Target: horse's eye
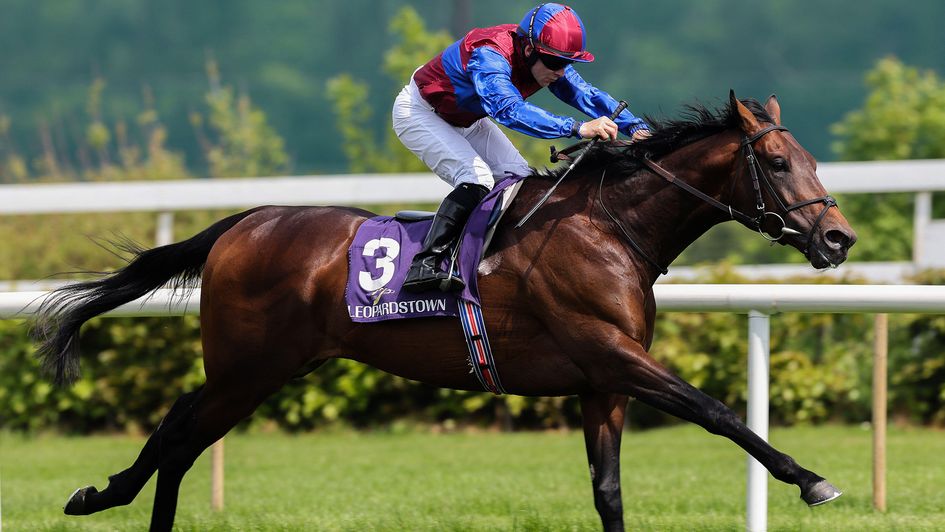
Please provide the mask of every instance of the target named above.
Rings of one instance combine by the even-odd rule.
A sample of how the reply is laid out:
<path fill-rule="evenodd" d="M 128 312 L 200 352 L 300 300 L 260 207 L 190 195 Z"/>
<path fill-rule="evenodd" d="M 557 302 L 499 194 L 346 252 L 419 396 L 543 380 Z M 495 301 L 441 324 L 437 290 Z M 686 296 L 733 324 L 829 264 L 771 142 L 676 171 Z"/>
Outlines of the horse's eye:
<path fill-rule="evenodd" d="M 773 159 L 771 163 L 773 170 L 779 172 L 788 171 L 788 164 L 786 160 L 780 157 L 778 157 Z"/>

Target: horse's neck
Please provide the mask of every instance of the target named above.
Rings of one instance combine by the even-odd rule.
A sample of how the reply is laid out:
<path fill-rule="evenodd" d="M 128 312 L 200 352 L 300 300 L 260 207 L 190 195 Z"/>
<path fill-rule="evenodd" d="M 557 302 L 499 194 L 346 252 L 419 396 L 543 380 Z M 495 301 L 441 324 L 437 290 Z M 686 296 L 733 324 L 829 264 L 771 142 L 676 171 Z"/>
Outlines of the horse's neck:
<path fill-rule="evenodd" d="M 619 202 L 620 217 L 630 233 L 647 254 L 662 267 L 667 267 L 690 245 L 712 227 L 728 218 L 721 212 L 648 170 L 643 170 L 631 179 L 618 181 L 612 188 L 609 195 Z M 659 163 L 680 180 L 717 199 L 728 193 L 735 157 L 715 149 L 710 151 L 709 146 L 718 146 L 718 142 L 707 139 L 685 147 L 661 159 Z M 658 272 L 641 257 L 641 264 L 645 264 L 650 274 L 650 283 L 655 282 Z"/>

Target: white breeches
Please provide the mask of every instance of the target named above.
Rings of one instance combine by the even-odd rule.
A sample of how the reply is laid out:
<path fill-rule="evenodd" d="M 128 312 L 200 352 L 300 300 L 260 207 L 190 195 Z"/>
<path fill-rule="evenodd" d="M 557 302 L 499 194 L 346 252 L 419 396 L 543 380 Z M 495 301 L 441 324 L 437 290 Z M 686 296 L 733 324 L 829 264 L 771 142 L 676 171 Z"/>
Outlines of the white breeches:
<path fill-rule="evenodd" d="M 393 129 L 402 143 L 415 154 L 436 174 L 454 187 L 462 183 L 469 183 L 482 185 L 490 189 L 494 186 L 496 177 L 505 177 L 506 173 L 528 175 L 531 171 L 528 164 L 504 133 L 488 118 L 484 118 L 465 128 L 451 125 L 438 116 L 430 105 L 421 96 L 412 78 L 395 99 L 392 113 Z"/>

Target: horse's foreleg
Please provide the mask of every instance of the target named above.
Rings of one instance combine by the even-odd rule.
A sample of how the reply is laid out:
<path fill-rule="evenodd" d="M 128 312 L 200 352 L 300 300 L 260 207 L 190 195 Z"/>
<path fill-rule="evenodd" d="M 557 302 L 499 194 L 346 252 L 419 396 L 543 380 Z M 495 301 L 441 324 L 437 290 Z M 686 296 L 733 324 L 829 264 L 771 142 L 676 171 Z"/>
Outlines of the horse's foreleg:
<path fill-rule="evenodd" d="M 826 480 L 812 472 L 799 466 L 793 458 L 775 449 L 749 429 L 733 411 L 719 401 L 705 394 L 680 378 L 651 358 L 641 345 L 629 339 L 623 339 L 618 349 L 612 350 L 607 364 L 586 368 L 595 387 L 600 390 L 630 395 L 647 404 L 680 418 L 697 424 L 714 434 L 725 436 L 744 449 L 762 464 L 777 480 L 800 486 L 802 500 L 811 505 L 821 504 L 839 496 L 840 492 Z"/>
<path fill-rule="evenodd" d="M 149 438 L 136 460 L 129 468 L 109 477 L 109 482 L 106 488 L 99 493 L 93 485 L 78 489 L 71 495 L 64 508 L 64 512 L 69 515 L 86 515 L 118 506 L 130 504 L 157 469 L 158 465 L 158 454 L 162 439 L 167 433 L 176 431 L 175 427 L 184 421 L 191 410 L 200 390 L 184 394 L 176 400 L 158 427 Z"/>
<path fill-rule="evenodd" d="M 628 400 L 624 395 L 595 393 L 580 395 L 585 440 L 596 509 L 600 516 L 605 532 L 624 531 L 623 513 L 620 480 L 620 444 L 625 412 Z"/>

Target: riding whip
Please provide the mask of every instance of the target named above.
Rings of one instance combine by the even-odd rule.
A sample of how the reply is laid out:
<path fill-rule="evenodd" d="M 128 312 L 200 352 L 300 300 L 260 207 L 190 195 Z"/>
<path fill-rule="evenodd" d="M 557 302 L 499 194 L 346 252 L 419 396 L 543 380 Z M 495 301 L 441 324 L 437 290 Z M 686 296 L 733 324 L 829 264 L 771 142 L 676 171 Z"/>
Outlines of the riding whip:
<path fill-rule="evenodd" d="M 516 225 L 515 228 L 519 228 L 539 209 L 571 171 L 596 144 L 600 138 L 599 136 L 591 140 L 586 147 L 575 159 L 571 165 L 562 175 L 558 180 L 546 193 Z M 621 100 L 609 119 L 614 120 L 628 105 L 626 101 Z"/>

